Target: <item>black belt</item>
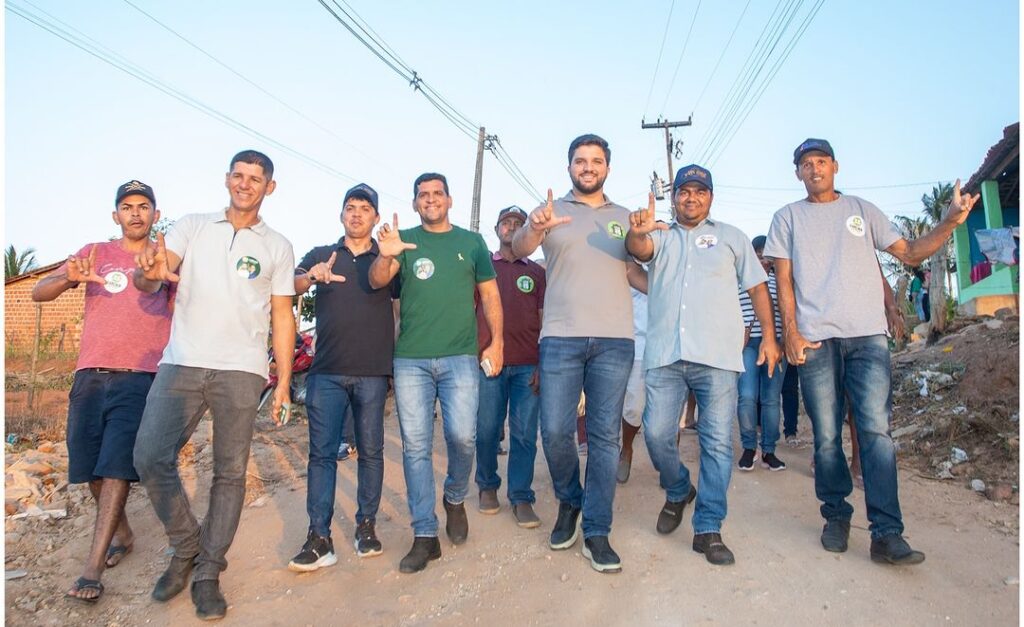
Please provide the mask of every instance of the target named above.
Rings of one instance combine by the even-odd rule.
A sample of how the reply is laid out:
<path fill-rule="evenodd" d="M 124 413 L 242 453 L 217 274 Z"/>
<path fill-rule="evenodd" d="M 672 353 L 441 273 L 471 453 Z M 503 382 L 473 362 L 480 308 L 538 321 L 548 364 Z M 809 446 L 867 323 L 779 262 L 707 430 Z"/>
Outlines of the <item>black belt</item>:
<path fill-rule="evenodd" d="M 82 371 L 92 372 L 101 374 L 120 373 L 136 373 L 155 374 L 150 372 L 141 370 L 125 368 L 84 368 Z"/>

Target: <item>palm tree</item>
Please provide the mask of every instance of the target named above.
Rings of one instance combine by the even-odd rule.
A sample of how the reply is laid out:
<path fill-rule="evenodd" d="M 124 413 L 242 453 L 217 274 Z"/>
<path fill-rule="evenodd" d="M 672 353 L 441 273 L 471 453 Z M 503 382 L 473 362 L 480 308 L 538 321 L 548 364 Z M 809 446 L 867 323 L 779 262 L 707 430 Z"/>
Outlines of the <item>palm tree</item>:
<path fill-rule="evenodd" d="M 906 300 L 906 288 L 913 275 L 915 268 L 903 263 L 894 257 L 887 255 L 883 257 L 883 268 L 887 276 L 895 278 L 897 287 L 896 300 L 904 309 L 906 313 L 912 313 L 913 309 Z M 909 240 L 917 239 L 929 231 L 929 226 L 926 218 L 913 218 L 897 214 L 894 219 L 894 223 L 903 238 Z"/>
<path fill-rule="evenodd" d="M 8 246 L 5 252 L 5 278 L 10 278 L 24 273 L 34 268 L 38 265 L 35 258 L 35 250 L 30 247 L 19 254 L 12 245 Z"/>
<path fill-rule="evenodd" d="M 948 260 L 952 257 L 952 244 L 948 240 L 930 259 L 931 278 L 929 288 L 929 293 L 931 313 L 931 324 L 933 331 L 940 333 L 944 332 L 946 327 L 947 278 L 949 274 Z M 924 194 L 921 199 L 923 206 L 922 212 L 933 227 L 941 221 L 952 199 L 953 187 L 951 183 L 938 183 L 932 190 L 931 194 Z"/>

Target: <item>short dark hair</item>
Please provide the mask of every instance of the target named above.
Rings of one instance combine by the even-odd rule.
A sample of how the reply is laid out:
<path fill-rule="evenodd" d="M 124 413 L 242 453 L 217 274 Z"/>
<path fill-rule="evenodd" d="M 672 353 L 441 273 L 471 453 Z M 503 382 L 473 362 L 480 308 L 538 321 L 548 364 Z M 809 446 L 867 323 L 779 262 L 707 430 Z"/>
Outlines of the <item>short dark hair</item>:
<path fill-rule="evenodd" d="M 581 146 L 586 145 L 595 145 L 601 147 L 604 153 L 606 162 L 610 164 L 611 151 L 608 142 L 601 137 L 595 134 L 584 134 L 574 139 L 569 146 L 568 155 L 568 163 L 571 165 L 575 151 Z"/>
<path fill-rule="evenodd" d="M 766 239 L 767 239 L 765 235 L 760 235 L 755 237 L 752 241 L 752 246 L 754 250 L 764 250 L 766 243 Z"/>
<path fill-rule="evenodd" d="M 231 160 L 229 166 L 229 171 L 233 170 L 234 165 L 239 162 L 261 166 L 268 180 L 273 179 L 274 165 L 270 158 L 266 155 L 260 152 L 253 150 L 243 150 L 235 155 Z"/>
<path fill-rule="evenodd" d="M 446 177 L 442 174 L 433 172 L 426 172 L 417 177 L 414 183 L 414 193 L 413 198 L 415 199 L 418 194 L 418 187 L 421 183 L 436 180 L 442 182 L 446 196 L 450 196 L 448 184 Z"/>

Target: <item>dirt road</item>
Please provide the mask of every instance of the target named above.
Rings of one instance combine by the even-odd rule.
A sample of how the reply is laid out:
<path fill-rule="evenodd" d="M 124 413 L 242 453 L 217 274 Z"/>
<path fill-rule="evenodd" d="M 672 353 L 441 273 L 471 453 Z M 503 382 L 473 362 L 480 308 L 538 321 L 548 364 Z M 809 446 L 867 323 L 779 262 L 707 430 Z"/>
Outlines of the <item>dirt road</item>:
<path fill-rule="evenodd" d="M 377 529 L 386 550 L 382 556 L 361 561 L 350 548 L 354 517 L 355 461 L 341 462 L 334 537 L 340 563 L 313 574 L 296 575 L 285 568 L 305 536 L 305 424 L 258 434 L 250 467 L 250 498 L 221 583 L 231 606 L 225 624 L 251 625 L 400 624 L 533 624 L 542 625 L 691 624 L 1016 625 L 1018 620 L 1018 507 L 992 502 L 958 484 L 925 479 L 906 469 L 901 474 L 901 495 L 909 542 L 927 553 L 927 562 L 915 568 L 883 567 L 870 562 L 862 492 L 854 491 L 856 515 L 848 554 L 836 555 L 821 550 L 818 540 L 821 525 L 809 470 L 810 448 L 778 450 L 790 469 L 777 474 L 762 470 L 733 474 L 724 537 L 738 559 L 733 567 L 713 567 L 692 551 L 689 515 L 674 535 L 658 536 L 653 526 L 664 497 L 640 439 L 631 480 L 617 491 L 612 542 L 624 561 L 622 574 L 599 575 L 575 549 L 553 553 L 545 543 L 557 509 L 542 454 L 536 465 L 537 511 L 545 523 L 537 530 L 518 529 L 502 496 L 503 510 L 493 517 L 477 514 L 475 488 L 469 498 L 470 538 L 459 548 L 442 539 L 443 558 L 415 576 L 398 573 L 398 562 L 411 544 L 397 426 L 392 414 L 387 419 L 385 490 Z M 64 624 L 172 625 L 197 624 L 187 592 L 163 606 L 148 599 L 151 586 L 166 563 L 166 538 L 142 493 L 134 493 L 128 507 L 138 536 L 134 552 L 104 577 L 108 593 L 95 608 L 59 599 L 79 571 L 91 532 L 86 524 L 62 521 L 51 567 L 28 563 L 29 577 L 7 582 L 7 625 Z M 195 466 L 187 475 L 190 492 L 198 490 L 197 509 L 204 512 L 209 476 L 208 422 L 196 434 Z M 695 470 L 698 453 L 695 436 L 686 436 L 681 447 L 683 460 Z M 34 614 L 15 605 L 33 590 L 40 603 Z M 439 486 L 445 465 L 443 454 L 434 455 Z M 28 534 L 11 551 L 25 550 Z"/>

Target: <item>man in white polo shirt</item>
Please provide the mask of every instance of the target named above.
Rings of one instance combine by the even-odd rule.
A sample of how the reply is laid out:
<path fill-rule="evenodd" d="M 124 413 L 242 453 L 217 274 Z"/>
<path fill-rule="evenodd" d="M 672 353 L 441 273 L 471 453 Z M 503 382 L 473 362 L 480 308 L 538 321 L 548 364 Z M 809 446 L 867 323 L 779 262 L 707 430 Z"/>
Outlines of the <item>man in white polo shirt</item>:
<path fill-rule="evenodd" d="M 273 399 L 273 417 L 288 403 L 295 325 L 292 311 L 294 255 L 290 242 L 263 222 L 258 213 L 263 201 L 276 187 L 271 159 L 251 149 L 234 155 L 225 183 L 231 197 L 228 209 L 212 213 L 187 215 L 178 220 L 164 238 L 159 235 L 156 247 L 138 255 L 134 283 L 142 292 L 156 291 L 164 280 L 179 283 L 169 342 L 149 394 L 135 446 L 135 466 L 175 553 L 151 594 L 156 601 L 167 601 L 183 590 L 193 569 L 192 596 L 198 618 L 217 619 L 226 614 L 226 602 L 219 588 L 219 575 L 227 566 L 225 556 L 236 532 L 245 495 L 245 475 L 259 396 L 268 376 L 266 348 L 271 325 L 278 380 Z M 207 408 L 213 412 L 213 478 L 207 515 L 201 526 L 196 520 L 182 486 L 177 466 L 178 453 L 189 439 Z"/>

